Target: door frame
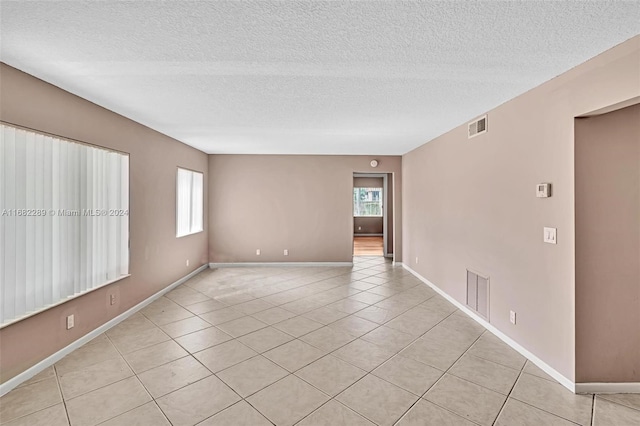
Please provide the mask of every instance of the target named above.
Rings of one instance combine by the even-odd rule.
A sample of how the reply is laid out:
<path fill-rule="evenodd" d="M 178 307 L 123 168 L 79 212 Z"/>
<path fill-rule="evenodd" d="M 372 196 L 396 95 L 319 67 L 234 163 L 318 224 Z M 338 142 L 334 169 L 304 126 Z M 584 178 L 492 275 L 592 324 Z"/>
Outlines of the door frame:
<path fill-rule="evenodd" d="M 388 192 L 388 173 L 371 173 L 353 172 L 352 177 L 352 186 L 351 197 L 353 198 L 353 178 L 359 177 L 383 178 L 383 203 L 382 207 L 383 215 L 383 257 L 387 258 L 394 256 L 388 253 L 388 246 L 387 242 L 388 234 L 388 218 L 387 214 Z M 354 213 L 353 210 L 353 200 L 351 201 L 352 207 L 352 213 L 351 217 L 352 227 L 352 257 L 353 255 L 353 243 L 355 231 L 353 224 Z"/>

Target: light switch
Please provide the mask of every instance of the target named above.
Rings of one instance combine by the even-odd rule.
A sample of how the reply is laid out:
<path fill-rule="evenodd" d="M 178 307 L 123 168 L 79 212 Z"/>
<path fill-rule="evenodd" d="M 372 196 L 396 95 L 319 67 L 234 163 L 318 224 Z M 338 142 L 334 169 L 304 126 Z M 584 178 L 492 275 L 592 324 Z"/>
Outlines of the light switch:
<path fill-rule="evenodd" d="M 545 243 L 556 244 L 556 233 L 557 229 L 555 228 L 544 227 L 544 241 Z"/>

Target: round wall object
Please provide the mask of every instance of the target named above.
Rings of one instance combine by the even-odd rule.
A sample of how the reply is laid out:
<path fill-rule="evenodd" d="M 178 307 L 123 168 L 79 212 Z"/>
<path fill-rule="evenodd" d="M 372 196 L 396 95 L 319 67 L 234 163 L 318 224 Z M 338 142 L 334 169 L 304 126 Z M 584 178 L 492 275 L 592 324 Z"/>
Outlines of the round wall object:
<path fill-rule="evenodd" d="M 378 162 L 377 160 L 372 160 L 370 163 L 371 167 L 375 168 L 376 167 L 377 167 L 379 163 Z"/>

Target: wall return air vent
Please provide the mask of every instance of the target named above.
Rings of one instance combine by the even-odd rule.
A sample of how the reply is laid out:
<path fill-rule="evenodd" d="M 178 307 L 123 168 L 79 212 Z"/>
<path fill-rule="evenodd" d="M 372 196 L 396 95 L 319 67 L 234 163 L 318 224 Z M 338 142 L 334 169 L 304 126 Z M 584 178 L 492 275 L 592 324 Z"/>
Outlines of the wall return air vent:
<path fill-rule="evenodd" d="M 468 123 L 468 137 L 469 139 L 487 132 L 487 116 L 485 115 L 478 119 Z"/>

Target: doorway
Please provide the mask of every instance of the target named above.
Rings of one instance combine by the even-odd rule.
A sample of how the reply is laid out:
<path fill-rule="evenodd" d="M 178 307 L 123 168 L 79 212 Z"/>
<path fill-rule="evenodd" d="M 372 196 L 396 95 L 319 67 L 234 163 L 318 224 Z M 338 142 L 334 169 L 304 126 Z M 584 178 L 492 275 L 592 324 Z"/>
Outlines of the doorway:
<path fill-rule="evenodd" d="M 385 173 L 353 173 L 353 256 L 377 256 L 381 257 L 389 255 L 388 246 L 388 210 L 387 205 L 389 176 Z"/>

